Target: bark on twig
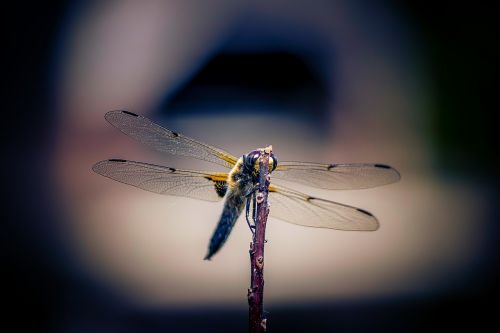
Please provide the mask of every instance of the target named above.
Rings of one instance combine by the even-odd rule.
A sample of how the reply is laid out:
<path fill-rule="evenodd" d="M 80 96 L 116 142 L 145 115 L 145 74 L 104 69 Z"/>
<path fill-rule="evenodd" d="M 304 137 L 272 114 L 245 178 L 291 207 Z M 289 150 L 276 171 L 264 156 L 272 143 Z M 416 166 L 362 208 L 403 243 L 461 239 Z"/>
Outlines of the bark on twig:
<path fill-rule="evenodd" d="M 263 315 L 264 278 L 263 276 L 264 262 L 264 255 L 265 233 L 267 218 L 269 213 L 268 196 L 270 179 L 269 172 L 269 157 L 272 150 L 272 145 L 263 150 L 259 163 L 259 187 L 257 195 L 257 209 L 255 231 L 253 237 L 253 241 L 250 245 L 251 277 L 251 284 L 248 290 L 249 316 L 249 331 L 253 333 L 266 331 L 266 319 Z"/>

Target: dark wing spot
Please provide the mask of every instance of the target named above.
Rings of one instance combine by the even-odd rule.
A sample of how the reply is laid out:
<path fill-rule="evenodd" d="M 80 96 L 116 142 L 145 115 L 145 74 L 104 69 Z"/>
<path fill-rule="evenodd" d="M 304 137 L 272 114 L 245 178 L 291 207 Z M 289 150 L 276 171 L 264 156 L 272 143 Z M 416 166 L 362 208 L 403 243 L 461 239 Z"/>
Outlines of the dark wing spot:
<path fill-rule="evenodd" d="M 227 191 L 227 182 L 225 181 L 214 181 L 214 187 L 216 192 L 219 197 L 224 197 Z M 204 178 L 208 180 L 212 181 L 214 180 L 210 177 L 208 176 L 204 177 Z"/>
<path fill-rule="evenodd" d="M 224 181 L 215 181 L 214 185 L 217 195 L 222 198 L 223 197 L 224 197 L 227 191 L 227 183 Z"/>
<path fill-rule="evenodd" d="M 379 168 L 390 169 L 391 169 L 391 167 L 387 165 L 381 164 L 375 164 L 374 166 Z"/>
<path fill-rule="evenodd" d="M 114 162 L 119 162 L 123 163 L 124 162 L 128 162 L 126 160 L 120 159 L 109 159 L 109 161 Z"/>
<path fill-rule="evenodd" d="M 172 132 L 172 134 L 174 137 L 178 137 L 180 135 L 176 132 Z"/>
<path fill-rule="evenodd" d="M 220 198 L 222 198 L 226 195 L 227 189 L 227 185 L 226 181 L 222 180 L 213 180 L 212 177 L 207 176 L 207 177 L 204 178 L 214 182 L 214 185 L 215 191 Z"/>
<path fill-rule="evenodd" d="M 122 111 L 122 112 L 130 115 L 136 117 L 140 117 L 136 114 L 128 111 Z"/>
<path fill-rule="evenodd" d="M 369 212 L 365 210 L 358 208 L 356 208 L 358 211 L 367 215 L 373 217 L 373 216 L 374 215 Z"/>
<path fill-rule="evenodd" d="M 169 168 L 169 169 L 172 173 L 176 172 L 176 169 L 174 168 Z"/>
<path fill-rule="evenodd" d="M 336 164 L 330 164 L 327 168 L 328 172 L 329 171 L 333 168 L 336 167 Z"/>
<path fill-rule="evenodd" d="M 310 202 L 308 201 L 313 200 L 317 198 L 313 197 L 309 196 L 311 197 L 307 197 L 306 201 Z"/>

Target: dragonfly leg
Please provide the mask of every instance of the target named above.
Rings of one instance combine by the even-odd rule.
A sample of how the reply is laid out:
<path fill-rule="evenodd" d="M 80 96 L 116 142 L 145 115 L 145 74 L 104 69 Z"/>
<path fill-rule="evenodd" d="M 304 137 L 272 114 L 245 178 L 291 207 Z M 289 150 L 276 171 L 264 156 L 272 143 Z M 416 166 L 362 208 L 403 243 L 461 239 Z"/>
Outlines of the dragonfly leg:
<path fill-rule="evenodd" d="M 252 202 L 251 203 L 250 198 L 247 198 L 246 205 L 246 221 L 249 228 L 253 235 L 255 232 L 255 224 L 252 225 L 250 222 L 249 218 L 250 212 L 250 206 Z M 251 196 L 253 197 L 253 193 Z"/>
<path fill-rule="evenodd" d="M 255 190 L 252 194 L 252 202 L 253 206 L 252 217 L 254 223 L 254 227 L 256 225 L 257 207 L 256 197 Z"/>

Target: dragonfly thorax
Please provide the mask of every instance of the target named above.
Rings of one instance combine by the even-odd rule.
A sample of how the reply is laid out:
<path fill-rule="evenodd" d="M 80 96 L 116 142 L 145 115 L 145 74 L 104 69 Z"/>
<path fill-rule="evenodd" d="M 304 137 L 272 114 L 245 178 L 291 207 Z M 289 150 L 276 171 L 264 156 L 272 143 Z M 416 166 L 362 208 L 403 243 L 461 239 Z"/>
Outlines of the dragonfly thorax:
<path fill-rule="evenodd" d="M 228 175 L 227 182 L 229 188 L 239 194 L 246 196 L 254 187 L 258 183 L 260 159 L 261 154 L 262 154 L 260 150 L 254 150 L 247 154 L 240 157 Z M 269 161 L 269 171 L 271 172 L 276 169 L 277 163 L 277 159 L 272 152 Z"/>

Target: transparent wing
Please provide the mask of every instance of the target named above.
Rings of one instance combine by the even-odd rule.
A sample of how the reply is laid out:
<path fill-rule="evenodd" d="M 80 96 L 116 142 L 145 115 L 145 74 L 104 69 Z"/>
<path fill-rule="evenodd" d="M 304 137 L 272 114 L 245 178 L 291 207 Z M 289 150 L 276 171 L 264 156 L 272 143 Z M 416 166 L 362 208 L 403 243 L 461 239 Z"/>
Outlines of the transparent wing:
<path fill-rule="evenodd" d="M 126 111 L 111 111 L 106 113 L 105 118 L 109 123 L 116 127 L 122 132 L 135 139 L 159 151 L 177 155 L 181 155 L 195 158 L 215 163 L 230 168 L 236 163 L 237 158 L 230 154 L 222 150 L 203 143 L 175 132 L 173 132 L 154 123 L 150 120 L 142 116 Z"/>
<path fill-rule="evenodd" d="M 392 183 L 400 180 L 400 175 L 397 170 L 389 166 L 382 164 L 326 164 L 303 162 L 288 162 L 279 162 L 277 168 L 273 173 L 273 177 L 319 188 L 335 190 L 362 189 L 375 187 Z"/>
<path fill-rule="evenodd" d="M 176 169 L 167 167 L 132 161 L 121 160 L 117 159 L 111 159 L 98 162 L 92 168 L 95 172 L 108 178 L 152 192 L 167 195 L 171 195 L 187 197 L 209 201 L 218 201 L 223 198 L 227 189 L 226 179 L 228 174 L 222 173 L 213 173 L 197 171 Z"/>
<path fill-rule="evenodd" d="M 364 210 L 354 207 L 319 198 L 312 197 L 297 191 L 286 188 L 282 186 L 271 185 L 269 194 L 270 210 L 270 216 L 291 223 L 305 226 L 343 230 L 370 231 L 374 231 L 379 228 L 379 224 L 376 218 L 370 213 Z"/>

